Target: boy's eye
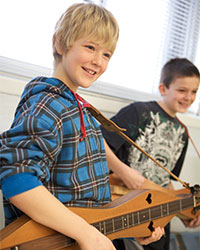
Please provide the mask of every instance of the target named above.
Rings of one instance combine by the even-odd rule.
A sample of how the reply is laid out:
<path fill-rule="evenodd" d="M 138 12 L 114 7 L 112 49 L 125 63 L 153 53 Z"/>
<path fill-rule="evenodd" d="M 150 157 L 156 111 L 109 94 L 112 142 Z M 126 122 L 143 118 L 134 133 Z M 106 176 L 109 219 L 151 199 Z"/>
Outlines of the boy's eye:
<path fill-rule="evenodd" d="M 111 58 L 111 54 L 107 53 L 103 53 L 105 54 L 103 55 L 109 59 Z"/>
<path fill-rule="evenodd" d="M 192 91 L 193 94 L 196 94 L 197 92 L 197 90 Z"/>
<path fill-rule="evenodd" d="M 88 45 L 84 46 L 91 50 L 94 50 L 95 49 L 94 46 L 90 45 Z"/>

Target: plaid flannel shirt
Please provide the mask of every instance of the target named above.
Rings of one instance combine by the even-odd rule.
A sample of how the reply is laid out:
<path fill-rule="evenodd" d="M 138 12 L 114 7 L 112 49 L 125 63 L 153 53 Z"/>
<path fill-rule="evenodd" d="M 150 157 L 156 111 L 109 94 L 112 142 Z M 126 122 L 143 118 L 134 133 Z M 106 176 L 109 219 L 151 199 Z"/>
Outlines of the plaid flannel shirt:
<path fill-rule="evenodd" d="M 108 175 L 108 171 L 102 134 L 98 124 L 83 104 L 78 101 L 74 94 L 64 83 L 57 79 L 53 78 L 37 77 L 27 84 L 16 111 L 14 121 L 10 129 L 1 134 L 0 139 L 0 175 L 2 182 L 2 187 L 10 177 L 15 176 L 20 173 L 36 176 L 47 189 L 64 204 L 71 206 L 100 206 L 111 201 Z M 10 203 L 7 197 L 4 197 L 4 206 L 5 216 L 10 222 L 22 213 Z M 83 126 L 86 134 L 85 138 L 82 138 L 81 126 Z M 25 181 L 17 184 L 22 186 Z M 82 125 L 81 121 L 80 111 L 82 116 Z"/>

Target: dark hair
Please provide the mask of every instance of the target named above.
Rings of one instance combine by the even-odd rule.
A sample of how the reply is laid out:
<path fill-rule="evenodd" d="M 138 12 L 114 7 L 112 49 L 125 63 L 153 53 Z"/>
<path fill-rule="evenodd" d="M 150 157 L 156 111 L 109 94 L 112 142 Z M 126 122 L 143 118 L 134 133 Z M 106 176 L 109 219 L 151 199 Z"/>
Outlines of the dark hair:
<path fill-rule="evenodd" d="M 168 88 L 171 83 L 177 78 L 195 76 L 199 78 L 200 78 L 200 73 L 198 69 L 192 62 L 185 58 L 173 58 L 175 59 L 170 59 L 163 67 L 161 73 L 160 83 L 164 84 L 167 88 Z"/>

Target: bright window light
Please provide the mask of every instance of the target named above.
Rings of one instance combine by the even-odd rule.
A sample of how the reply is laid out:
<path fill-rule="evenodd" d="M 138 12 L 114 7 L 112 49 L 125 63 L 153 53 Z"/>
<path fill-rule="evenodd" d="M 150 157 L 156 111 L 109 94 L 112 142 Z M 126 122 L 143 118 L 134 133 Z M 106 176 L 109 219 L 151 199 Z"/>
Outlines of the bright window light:
<path fill-rule="evenodd" d="M 152 1 L 146 0 L 137 1 L 137 7 L 135 1 L 130 0 L 122 1 L 106 0 L 106 8 L 110 10 L 117 19 L 120 27 L 120 36 L 117 48 L 111 60 L 107 72 L 99 79 L 102 81 L 148 92 L 152 92 L 152 84 L 154 76 L 156 64 L 160 49 L 160 42 L 162 38 L 162 30 L 164 10 L 164 6 L 163 1 L 157 0 Z M 32 1 L 22 0 L 9 0 L 5 1 L 1 1 L 0 11 L 1 39 L 0 55 L 26 62 L 51 68 L 53 67 L 52 46 L 51 41 L 56 21 L 65 10 L 72 4 L 76 2 L 82 2 L 84 1 L 64 0 L 55 1 L 53 0 L 36 0 Z"/>
<path fill-rule="evenodd" d="M 169 9 L 169 0 L 156 0 L 152 1 L 146 0 L 135 1 L 131 0 L 119 1 L 121 0 L 96 0 L 95 3 L 104 3 L 106 8 L 112 12 L 118 21 L 120 29 L 120 38 L 115 52 L 109 64 L 106 72 L 98 79 L 101 81 L 148 93 L 157 93 L 160 72 L 162 65 L 163 48 L 166 35 L 166 26 L 168 21 Z M 52 37 L 55 25 L 58 19 L 61 15 L 71 4 L 84 1 L 66 0 L 61 0 L 57 1 L 53 0 L 9 0 L 0 2 L 0 23 L 1 37 L 0 56 L 2 56 L 29 63 L 46 67 L 52 69 L 53 65 L 52 46 Z M 196 64 L 200 69 L 200 48 L 198 49 Z M 199 99 L 198 97 L 194 109 L 197 110 Z"/>

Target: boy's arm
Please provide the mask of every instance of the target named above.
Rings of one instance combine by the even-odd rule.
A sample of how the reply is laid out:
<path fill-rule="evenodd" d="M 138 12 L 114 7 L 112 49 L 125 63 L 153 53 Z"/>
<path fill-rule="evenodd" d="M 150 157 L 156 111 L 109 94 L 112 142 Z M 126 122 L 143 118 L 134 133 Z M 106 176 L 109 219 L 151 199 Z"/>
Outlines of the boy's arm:
<path fill-rule="evenodd" d="M 109 147 L 105 140 L 104 139 L 106 154 L 106 156 L 109 168 L 120 178 L 129 189 L 136 189 L 140 187 L 144 182 L 146 179 L 137 171 L 131 168 L 119 160 Z M 157 227 L 150 237 L 147 237 L 135 238 L 140 244 L 145 245 L 158 240 L 161 238 L 164 233 L 164 228 Z"/>
<path fill-rule="evenodd" d="M 43 186 L 39 186 L 35 188 L 20 194 L 12 197 L 10 200 L 13 204 L 34 220 L 39 223 L 55 230 L 63 234 L 76 240 L 82 250 L 115 250 L 115 248 L 110 240 L 95 228 L 87 223 L 86 221 L 71 211 L 67 208 L 57 199 Z M 142 244 L 148 244 L 151 242 L 156 241 L 160 239 L 164 232 L 162 228 L 157 228 L 150 237 L 144 238 L 136 238 Z"/>
<path fill-rule="evenodd" d="M 118 159 L 117 157 L 112 151 L 105 140 L 104 138 L 105 149 L 106 153 L 106 157 L 108 165 L 108 166 L 124 183 L 129 189 L 139 189 L 146 179 L 137 171 L 131 168 Z"/>
<path fill-rule="evenodd" d="M 113 250 L 115 249 L 111 241 L 107 237 L 100 233 L 97 229 L 90 225 L 83 219 L 71 211 L 66 207 L 56 198 L 42 185 L 17 195 L 10 198 L 10 201 L 18 208 L 34 220 L 39 223 L 55 230 L 63 234 L 76 240 L 80 246 L 82 250 Z"/>

